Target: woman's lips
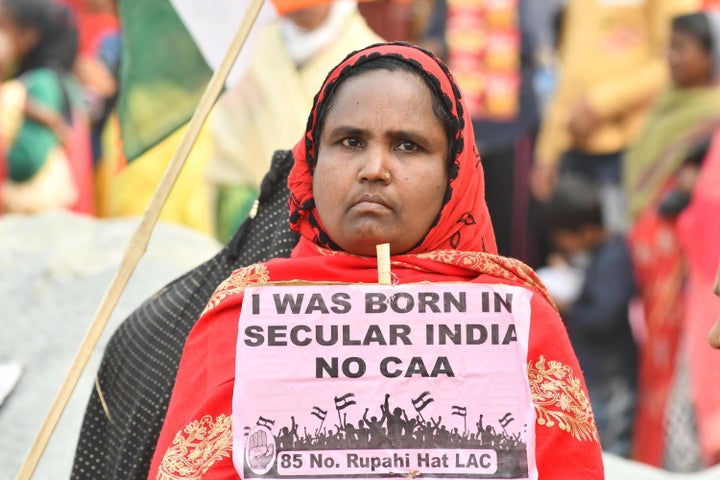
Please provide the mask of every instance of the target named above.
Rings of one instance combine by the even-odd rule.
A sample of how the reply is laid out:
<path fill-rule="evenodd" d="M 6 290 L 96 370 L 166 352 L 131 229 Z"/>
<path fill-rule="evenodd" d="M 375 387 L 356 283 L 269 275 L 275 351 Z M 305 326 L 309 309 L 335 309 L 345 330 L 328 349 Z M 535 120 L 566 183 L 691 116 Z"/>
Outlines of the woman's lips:
<path fill-rule="evenodd" d="M 387 203 L 382 196 L 369 194 L 366 194 L 362 196 L 354 203 L 353 208 L 364 209 L 362 210 L 378 211 L 391 209 L 390 208 Z"/>

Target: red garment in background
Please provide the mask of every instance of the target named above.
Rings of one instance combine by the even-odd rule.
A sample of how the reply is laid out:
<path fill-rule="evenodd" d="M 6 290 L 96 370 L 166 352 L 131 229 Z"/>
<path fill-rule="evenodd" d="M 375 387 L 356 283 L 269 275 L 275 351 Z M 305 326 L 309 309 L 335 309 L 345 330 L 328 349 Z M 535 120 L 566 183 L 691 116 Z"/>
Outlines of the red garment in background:
<path fill-rule="evenodd" d="M 662 468 L 665 444 L 664 426 L 666 410 L 675 373 L 679 343 L 682 331 L 685 302 L 683 283 L 685 276 L 685 264 L 676 230 L 675 222 L 661 218 L 657 213 L 657 204 L 653 202 L 639 218 L 629 235 L 636 276 L 644 309 L 646 328 L 646 337 L 640 349 L 638 401 L 634 431 L 632 459 Z"/>
<path fill-rule="evenodd" d="M 460 127 L 453 135 L 457 143 L 452 155 L 458 170 L 450 174 L 451 195 L 441 209 L 438 221 L 412 252 L 392 257 L 392 271 L 399 283 L 464 281 L 520 285 L 533 291 L 528 358 L 528 375 L 538 416 L 536 436 L 535 454 L 541 479 L 578 478 L 603 479 L 603 468 L 600 446 L 582 374 L 563 325 L 546 292 L 532 270 L 519 261 L 497 256 L 493 232 L 484 198 L 484 179 L 468 113 L 453 88 L 454 84 L 436 60 L 413 47 L 390 44 L 366 49 L 354 54 L 331 72 L 316 99 L 306 134 L 293 150 L 295 162 L 288 181 L 291 191 L 290 209 L 291 227 L 302 235 L 290 259 L 278 259 L 240 269 L 218 287 L 205 312 L 191 332 L 186 343 L 167 415 L 155 452 L 149 478 L 184 478 L 223 479 L 238 478 L 232 463 L 232 439 L 230 429 L 238 321 L 245 286 L 273 281 L 293 280 L 373 283 L 377 281 L 377 266 L 375 257 L 362 257 L 327 248 L 331 244 L 314 207 L 311 170 L 317 151 L 317 112 L 325 102 L 327 89 L 335 83 L 340 72 L 359 64 L 371 53 L 402 55 L 403 60 L 437 79 L 442 91 L 451 102 L 452 113 Z M 561 398 L 556 384 L 563 384 Z M 559 367 L 560 372 L 547 373 Z"/>
<path fill-rule="evenodd" d="M 703 461 L 707 466 L 720 462 L 720 369 L 716 368 L 719 354 L 707 345 L 707 335 L 714 323 L 720 316 L 720 300 L 713 293 L 720 252 L 720 130 L 714 135 L 711 147 L 705 159 L 689 206 L 679 217 L 678 228 L 688 267 L 688 279 L 686 287 L 687 303 L 685 319 L 686 339 L 688 344 L 690 375 L 700 444 Z"/>
<path fill-rule="evenodd" d="M 97 13 L 89 11 L 85 5 L 83 0 L 55 0 L 55 1 L 69 6 L 75 13 L 77 20 L 79 35 L 79 56 L 95 56 L 99 48 L 100 42 L 103 36 L 109 32 L 113 32 L 119 30 L 119 22 L 115 15 L 108 13 Z"/>

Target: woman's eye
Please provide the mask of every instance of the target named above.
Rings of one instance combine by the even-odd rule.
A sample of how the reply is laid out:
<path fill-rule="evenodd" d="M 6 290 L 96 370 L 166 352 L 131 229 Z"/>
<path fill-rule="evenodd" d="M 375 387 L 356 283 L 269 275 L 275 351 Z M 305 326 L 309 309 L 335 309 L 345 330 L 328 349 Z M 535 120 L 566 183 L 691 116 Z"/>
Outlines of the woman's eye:
<path fill-rule="evenodd" d="M 357 138 L 351 137 L 342 140 L 342 144 L 347 147 L 353 148 L 357 148 L 361 146 L 361 143 Z"/>
<path fill-rule="evenodd" d="M 417 150 L 418 149 L 418 145 L 410 141 L 403 141 L 398 145 L 398 149 L 402 150 L 403 151 L 412 152 Z"/>

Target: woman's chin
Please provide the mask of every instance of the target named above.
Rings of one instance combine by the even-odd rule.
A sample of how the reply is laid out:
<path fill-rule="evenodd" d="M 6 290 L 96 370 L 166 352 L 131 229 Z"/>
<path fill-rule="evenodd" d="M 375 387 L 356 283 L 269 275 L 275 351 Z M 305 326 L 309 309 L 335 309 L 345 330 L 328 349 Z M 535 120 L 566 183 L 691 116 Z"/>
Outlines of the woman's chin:
<path fill-rule="evenodd" d="M 363 232 L 356 230 L 351 235 L 341 239 L 337 242 L 342 249 L 352 254 L 367 256 L 376 256 L 376 246 L 385 243 L 391 243 L 391 239 L 386 235 L 380 235 L 375 232 Z"/>
<path fill-rule="evenodd" d="M 390 243 L 390 252 L 392 255 L 401 254 L 407 251 L 410 247 L 406 247 L 406 240 L 403 238 L 398 239 L 393 237 L 374 235 L 368 235 L 366 236 L 354 237 L 338 244 L 343 250 L 353 254 L 367 256 L 376 256 L 376 246 L 381 244 Z"/>

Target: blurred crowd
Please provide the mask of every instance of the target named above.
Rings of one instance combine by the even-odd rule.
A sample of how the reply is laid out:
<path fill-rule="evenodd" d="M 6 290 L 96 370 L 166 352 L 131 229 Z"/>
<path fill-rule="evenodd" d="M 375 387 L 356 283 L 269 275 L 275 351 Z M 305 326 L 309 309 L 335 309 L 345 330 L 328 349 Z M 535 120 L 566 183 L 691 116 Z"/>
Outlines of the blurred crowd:
<path fill-rule="evenodd" d="M 254 54 L 239 80 L 229 85 L 213 109 L 161 218 L 209 233 L 226 242 L 252 210 L 274 150 L 291 149 L 304 130 L 313 97 L 329 69 L 351 51 L 382 40 L 414 42 L 432 51 L 447 62 L 469 106 L 486 179 L 486 196 L 500 252 L 537 268 L 559 307 L 585 375 L 604 450 L 673 471 L 695 471 L 720 462 L 720 369 L 712 368 L 720 359 L 706 344 L 707 333 L 720 311 L 713 289 L 720 251 L 720 16 L 711 0 L 396 0 L 313 2 L 274 1 L 278 16 L 262 27 L 253 44 Z M 97 0 L 0 0 L 0 212 L 28 214 L 58 208 L 101 217 L 141 215 L 181 137 L 182 128 L 134 158 L 125 155 L 117 102 L 123 87 L 123 9 L 126 1 Z"/>

